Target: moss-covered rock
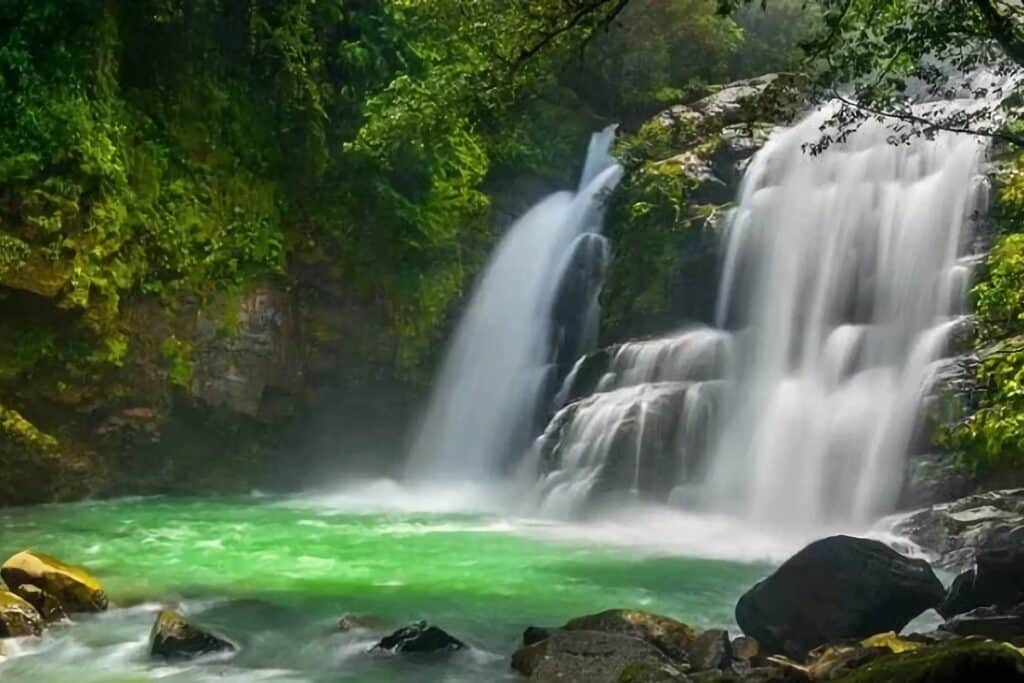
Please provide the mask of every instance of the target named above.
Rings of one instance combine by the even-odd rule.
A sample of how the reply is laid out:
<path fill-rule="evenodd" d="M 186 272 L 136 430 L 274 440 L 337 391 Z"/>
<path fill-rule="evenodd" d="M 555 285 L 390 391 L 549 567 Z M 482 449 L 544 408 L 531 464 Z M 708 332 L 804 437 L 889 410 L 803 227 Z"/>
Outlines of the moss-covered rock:
<path fill-rule="evenodd" d="M 991 681 L 1007 682 L 1024 681 L 1024 658 L 1018 650 L 1010 646 L 981 640 L 966 639 L 950 641 L 913 651 L 880 657 L 847 675 L 838 679 L 844 683 L 957 683 Z"/>
<path fill-rule="evenodd" d="M 569 631 L 596 631 L 630 636 L 644 641 L 654 646 L 677 663 L 690 662 L 691 651 L 700 635 L 700 631 L 688 625 L 673 619 L 641 610 L 617 609 L 579 617 L 568 621 L 562 629 Z"/>
<path fill-rule="evenodd" d="M 0 577 L 10 586 L 31 585 L 52 596 L 60 603 L 66 613 L 99 612 L 107 609 L 109 601 L 100 581 L 84 569 L 66 564 L 50 556 L 32 551 L 23 551 L 11 557 L 0 568 Z"/>
<path fill-rule="evenodd" d="M 679 677 L 684 674 L 658 648 L 636 637 L 609 632 L 576 630 L 553 632 L 549 638 L 518 651 L 512 656 L 512 667 L 535 683 L 551 683 L 569 681 L 586 681 L 590 683 L 618 683 L 628 671 L 663 671 Z"/>
<path fill-rule="evenodd" d="M 43 620 L 34 607 L 23 599 L 11 592 L 0 588 L 0 638 L 35 636 L 41 635 L 43 628 Z"/>

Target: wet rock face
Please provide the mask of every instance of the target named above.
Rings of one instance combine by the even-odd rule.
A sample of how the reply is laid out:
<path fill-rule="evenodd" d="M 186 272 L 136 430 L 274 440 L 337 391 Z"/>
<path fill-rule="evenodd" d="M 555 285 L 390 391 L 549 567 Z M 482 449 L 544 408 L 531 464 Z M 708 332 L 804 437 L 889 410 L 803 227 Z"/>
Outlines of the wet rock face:
<path fill-rule="evenodd" d="M 424 621 L 420 621 L 398 630 L 378 642 L 374 649 L 396 653 L 407 654 L 426 654 L 452 652 L 467 648 L 466 644 L 439 628 Z"/>
<path fill-rule="evenodd" d="M 742 596 L 736 607 L 737 621 L 744 633 L 754 637 L 766 650 L 802 660 L 810 650 L 827 643 L 850 638 L 865 638 L 876 633 L 901 630 L 908 622 L 928 609 L 937 607 L 944 597 L 945 590 L 926 561 L 906 558 L 878 541 L 841 536 L 834 536 L 811 544 L 786 561 L 779 569 Z"/>
<path fill-rule="evenodd" d="M 43 630 L 43 622 L 42 618 L 35 608 L 25 600 L 11 592 L 0 589 L 0 638 L 12 638 L 41 635 Z"/>
<path fill-rule="evenodd" d="M 906 537 L 936 557 L 934 564 L 941 569 L 960 571 L 973 566 L 976 553 L 998 530 L 1024 525 L 1024 489 L 1014 489 L 973 495 L 948 503 L 940 504 L 910 515 L 896 524 L 894 532 Z"/>
<path fill-rule="evenodd" d="M 180 613 L 164 609 L 157 617 L 150 636 L 150 653 L 153 658 L 172 660 L 184 660 L 210 654 L 235 652 L 238 648 L 232 643 L 190 622 Z"/>
<path fill-rule="evenodd" d="M 229 322 L 219 321 L 212 315 L 200 314 L 198 319 L 194 374 L 191 390 L 195 396 L 211 406 L 223 406 L 241 415 L 272 420 L 287 416 L 295 408 L 287 397 L 297 395 L 303 380 L 300 341 L 291 297 L 286 293 L 267 287 L 260 287 L 224 305 L 232 309 L 221 313 Z M 270 401 L 276 396 L 284 397 L 275 404 Z M 221 328 L 225 325 L 232 327 L 227 334 Z"/>
<path fill-rule="evenodd" d="M 86 570 L 66 564 L 45 554 L 29 551 L 25 551 L 15 555 L 6 561 L 0 569 L 0 576 L 8 586 L 34 586 L 42 593 L 55 599 L 67 614 L 78 613 L 101 612 L 108 608 L 108 599 L 101 583 Z"/>

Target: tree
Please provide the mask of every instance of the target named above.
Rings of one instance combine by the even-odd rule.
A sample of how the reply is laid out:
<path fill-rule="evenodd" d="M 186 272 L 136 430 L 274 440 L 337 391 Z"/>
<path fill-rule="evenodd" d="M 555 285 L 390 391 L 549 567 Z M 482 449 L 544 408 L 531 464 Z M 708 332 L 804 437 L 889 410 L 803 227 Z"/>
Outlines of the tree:
<path fill-rule="evenodd" d="M 1024 74 L 1024 7 L 1020 0 L 812 0 L 823 12 L 822 29 L 803 43 L 816 94 L 821 99 L 838 99 L 842 104 L 834 119 L 838 134 L 824 136 L 818 148 L 848 135 L 869 117 L 892 120 L 895 142 L 921 135 L 928 137 L 942 130 L 989 136 L 1021 147 L 1024 137 L 1004 127 L 1006 109 L 1019 105 L 1014 90 Z M 960 98 L 976 100 L 968 106 L 939 109 L 922 106 L 928 100 L 949 100 Z M 732 12 L 756 0 L 720 0 L 721 11 Z M 757 0 L 764 7 L 773 0 Z"/>

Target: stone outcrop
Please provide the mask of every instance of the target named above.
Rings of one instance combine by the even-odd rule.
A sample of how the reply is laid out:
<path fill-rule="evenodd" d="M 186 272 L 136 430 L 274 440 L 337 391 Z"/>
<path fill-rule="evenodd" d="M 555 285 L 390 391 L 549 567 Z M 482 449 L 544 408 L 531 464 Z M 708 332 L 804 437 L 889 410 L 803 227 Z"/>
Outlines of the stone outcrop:
<path fill-rule="evenodd" d="M 923 612 L 939 605 L 944 595 L 944 588 L 925 561 L 906 558 L 878 541 L 841 536 L 834 536 L 811 544 L 789 559 L 777 570 L 742 596 L 736 607 L 737 621 L 744 633 L 754 637 L 767 650 L 799 659 L 818 646 L 843 639 L 867 637 L 879 632 L 898 631 Z"/>
<path fill-rule="evenodd" d="M 375 645 L 374 649 L 389 652 L 401 654 L 425 654 L 448 653 L 467 648 L 466 644 L 439 628 L 424 621 L 420 621 L 400 629 L 382 639 Z"/>
<path fill-rule="evenodd" d="M 934 565 L 945 570 L 961 571 L 973 565 L 977 550 L 999 529 L 1024 525 L 1024 488 L 1000 491 L 993 491 L 969 496 L 947 503 L 936 505 L 909 515 L 895 524 L 894 531 L 901 536 L 905 536 L 922 548 L 935 556 Z"/>
<path fill-rule="evenodd" d="M 575 630 L 571 631 L 555 631 L 546 639 L 517 651 L 512 657 L 512 668 L 536 683 L 554 683 L 560 681 L 586 681 L 590 683 L 618 683 L 631 667 L 644 666 L 671 676 L 677 676 L 682 674 L 659 649 L 641 639 L 612 632 Z M 624 680 L 644 680 L 633 675 Z"/>
<path fill-rule="evenodd" d="M 168 660 L 185 660 L 207 655 L 231 653 L 237 651 L 237 646 L 224 638 L 192 623 L 179 613 L 171 610 L 164 610 L 159 613 L 154 623 L 150 638 L 150 654 L 152 658 Z"/>
<path fill-rule="evenodd" d="M 32 551 L 24 551 L 13 556 L 0 567 L 0 576 L 7 585 L 15 587 L 34 586 L 45 596 L 50 596 L 57 601 L 66 614 L 100 612 L 107 609 L 109 601 L 101 583 L 94 576 L 84 569 L 66 564 L 50 556 Z"/>

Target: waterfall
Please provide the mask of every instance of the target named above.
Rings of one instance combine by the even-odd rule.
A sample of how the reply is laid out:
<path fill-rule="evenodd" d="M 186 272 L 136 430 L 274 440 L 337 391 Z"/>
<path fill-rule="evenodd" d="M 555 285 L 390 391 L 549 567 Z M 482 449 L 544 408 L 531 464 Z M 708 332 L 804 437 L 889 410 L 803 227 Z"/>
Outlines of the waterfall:
<path fill-rule="evenodd" d="M 578 191 L 554 193 L 537 204 L 509 228 L 487 264 L 455 333 L 411 453 L 407 474 L 413 479 L 477 481 L 493 479 L 510 466 L 509 460 L 536 434 L 535 423 L 549 387 L 560 376 L 559 365 L 569 365 L 596 340 L 597 299 L 607 259 L 607 245 L 601 234 L 605 197 L 619 182 L 623 171 L 609 153 L 616 131 L 613 126 L 592 137 Z"/>
<path fill-rule="evenodd" d="M 893 145 L 889 128 L 871 120 L 852 135 L 815 156 L 805 146 L 819 139 L 835 109 L 827 106 L 792 127 L 778 130 L 748 166 L 725 237 L 716 329 L 691 329 L 665 338 L 630 344 L 580 360 L 557 397 L 564 401 L 594 393 L 563 408 L 534 448 L 544 509 L 559 511 L 637 489 L 644 497 L 666 500 L 700 511 L 732 514 L 785 529 L 860 523 L 891 510 L 901 490 L 905 460 L 936 361 L 947 354 L 950 332 L 964 308 L 969 271 L 970 223 L 984 206 L 984 144 L 972 136 L 938 132 L 933 139 Z M 649 451 L 645 434 L 620 439 L 623 429 L 651 431 L 653 395 L 657 399 L 655 448 L 671 449 L 675 457 Z M 666 404 L 674 411 L 674 430 L 662 422 Z M 583 392 L 577 386 L 585 375 L 592 384 Z"/>

